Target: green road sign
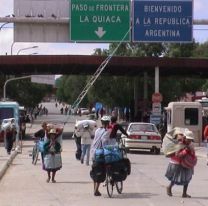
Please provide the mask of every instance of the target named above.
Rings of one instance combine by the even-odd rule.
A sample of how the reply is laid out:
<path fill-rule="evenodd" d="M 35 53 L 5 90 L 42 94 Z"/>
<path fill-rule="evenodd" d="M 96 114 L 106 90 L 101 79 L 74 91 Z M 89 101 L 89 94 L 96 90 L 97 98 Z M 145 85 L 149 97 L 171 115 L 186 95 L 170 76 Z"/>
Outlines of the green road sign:
<path fill-rule="evenodd" d="M 71 24 L 70 22 L 71 41 L 84 42 L 114 42 L 121 41 L 124 37 L 124 41 L 130 41 L 130 30 L 129 32 L 130 24 L 130 0 L 71 0 Z"/>

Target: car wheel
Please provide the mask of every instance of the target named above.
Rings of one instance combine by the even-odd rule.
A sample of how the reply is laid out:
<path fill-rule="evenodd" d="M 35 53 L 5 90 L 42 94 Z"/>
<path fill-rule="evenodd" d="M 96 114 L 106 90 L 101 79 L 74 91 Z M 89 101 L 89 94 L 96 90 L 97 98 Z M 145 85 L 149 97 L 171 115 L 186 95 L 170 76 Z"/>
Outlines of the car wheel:
<path fill-rule="evenodd" d="M 160 155 L 160 149 L 157 148 L 156 150 L 156 154 Z"/>
<path fill-rule="evenodd" d="M 154 155 L 160 154 L 160 149 L 155 147 L 154 147 L 149 151 L 154 154 L 156 154 Z"/>
<path fill-rule="evenodd" d="M 159 155 L 160 153 L 160 149 L 159 148 L 155 148 L 154 147 L 153 152 L 155 155 Z"/>

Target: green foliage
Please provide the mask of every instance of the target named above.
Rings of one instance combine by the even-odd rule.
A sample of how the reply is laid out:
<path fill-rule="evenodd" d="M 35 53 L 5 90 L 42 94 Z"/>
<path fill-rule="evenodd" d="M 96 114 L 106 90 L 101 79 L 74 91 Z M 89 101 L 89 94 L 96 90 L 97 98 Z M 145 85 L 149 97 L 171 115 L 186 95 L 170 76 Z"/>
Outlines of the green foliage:
<path fill-rule="evenodd" d="M 67 102 L 71 104 L 73 104 L 75 100 L 76 100 L 78 96 L 81 92 L 85 85 L 86 84 L 87 76 L 75 75 L 73 75 L 69 76 L 65 75 L 60 78 L 60 80 L 59 85 L 56 86 L 58 86 L 56 95 L 58 99 L 58 100 Z M 87 99 L 85 98 L 82 103 L 82 105 L 84 105 L 88 103 Z"/>
<path fill-rule="evenodd" d="M 196 48 L 195 49 L 194 53 L 194 57 L 199 57 L 200 58 L 204 57 L 208 57 L 208 42 L 206 42 L 202 44 L 198 44 Z"/>
<path fill-rule="evenodd" d="M 119 106 L 129 106 L 134 98 L 134 77 L 106 76 L 101 75 L 89 91 L 84 103 L 82 105 L 90 104 L 98 101 L 103 103 L 110 107 Z M 122 43 L 114 55 L 116 56 L 160 57 L 208 57 L 208 42 L 200 44 L 194 42 L 189 44 L 178 44 L 144 43 Z M 177 75 L 175 76 L 160 77 L 160 91 L 163 96 L 163 104 L 166 105 L 171 101 L 176 101 L 187 92 L 193 92 L 203 90 L 208 91 L 208 84 L 206 80 L 192 77 L 187 78 Z M 57 92 L 58 99 L 68 102 L 72 104 L 80 93 L 88 81 L 89 77 L 78 76 L 62 76 Z M 118 43 L 111 43 L 108 50 L 96 49 L 94 55 L 102 55 L 106 56 L 112 53 L 118 45 Z M 148 77 L 148 98 L 151 102 L 151 96 L 154 91 L 154 77 Z M 139 99 L 143 99 L 143 75 L 141 75 L 137 77 L 138 79 Z"/>
<path fill-rule="evenodd" d="M 24 105 L 26 107 L 33 107 L 42 101 L 43 97 L 47 96 L 45 95 L 52 92 L 52 86 L 39 84 L 31 83 L 30 80 L 26 79 L 24 80 L 20 80 L 12 82 L 10 82 L 7 86 L 7 97 L 8 97 L 13 100 L 18 102 L 20 105 Z"/>
<path fill-rule="evenodd" d="M 197 44 L 194 42 L 192 43 L 181 44 L 179 43 L 166 44 L 166 51 L 165 56 L 170 57 L 193 57 L 195 49 L 197 48 Z"/>
<path fill-rule="evenodd" d="M 130 104 L 131 99 L 133 95 L 133 89 L 132 91 L 133 86 L 131 80 L 131 78 L 127 77 L 117 77 L 101 76 L 96 82 L 88 94 L 88 98 L 90 102 L 94 102 L 98 101 L 101 102 L 110 107 L 119 106 L 125 106 Z"/>
<path fill-rule="evenodd" d="M 208 41 L 202 44 L 198 44 L 194 52 L 194 57 L 201 58 L 207 58 L 208 56 Z M 204 84 L 202 86 L 202 91 L 203 91 L 207 92 L 208 90 L 208 80 L 204 80 Z"/>
<path fill-rule="evenodd" d="M 163 44 L 159 43 L 151 43 L 153 44 L 147 43 L 122 43 L 116 52 L 115 55 L 120 56 L 129 56 L 150 57 L 158 57 L 162 55 L 164 53 L 165 47 Z M 110 53 L 113 52 L 118 45 L 118 43 L 112 43 L 111 45 L 110 43 L 109 49 Z"/>

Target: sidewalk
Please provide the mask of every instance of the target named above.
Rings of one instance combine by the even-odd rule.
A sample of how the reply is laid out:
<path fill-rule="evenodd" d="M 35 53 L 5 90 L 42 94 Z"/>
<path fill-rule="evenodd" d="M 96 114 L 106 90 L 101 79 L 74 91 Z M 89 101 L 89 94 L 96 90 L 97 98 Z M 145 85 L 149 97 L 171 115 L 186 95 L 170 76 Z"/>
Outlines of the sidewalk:
<path fill-rule="evenodd" d="M 0 142 L 0 181 L 9 167 L 13 160 L 16 157 L 17 153 L 18 155 L 19 147 L 15 149 L 15 150 L 11 152 L 11 155 L 8 155 L 5 149 L 4 144 L 3 142 Z M 41 128 L 41 122 L 45 121 L 45 116 L 41 116 L 36 120 L 35 121 L 32 126 L 27 128 L 26 131 L 27 135 L 32 136 L 33 136 L 33 134 Z M 74 131 L 75 119 L 81 120 L 83 117 L 76 116 L 71 119 L 71 122 L 68 122 L 64 127 L 64 132 L 67 133 L 71 132 L 72 133 Z M 65 118 L 65 116 L 61 115 L 62 116 Z"/>
<path fill-rule="evenodd" d="M 0 146 L 0 180 L 1 180 L 5 173 L 8 168 L 12 162 L 14 158 L 15 158 L 18 153 L 18 148 L 16 148 L 16 149 L 12 151 L 10 155 L 8 155 L 4 147 L 4 145 L 1 141 Z"/>

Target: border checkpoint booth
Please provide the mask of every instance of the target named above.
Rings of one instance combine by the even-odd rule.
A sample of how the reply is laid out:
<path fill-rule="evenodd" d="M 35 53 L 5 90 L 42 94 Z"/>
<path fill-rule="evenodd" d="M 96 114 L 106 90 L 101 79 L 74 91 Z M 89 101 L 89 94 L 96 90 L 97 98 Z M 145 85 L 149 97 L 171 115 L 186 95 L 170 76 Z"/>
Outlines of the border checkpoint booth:
<path fill-rule="evenodd" d="M 195 137 L 194 142 L 199 145 L 201 145 L 202 141 L 202 126 L 203 128 L 202 121 L 202 105 L 198 102 L 170 102 L 166 108 L 165 108 L 167 112 L 167 132 L 171 131 L 174 127 L 179 127 L 186 128 L 192 131 Z"/>

